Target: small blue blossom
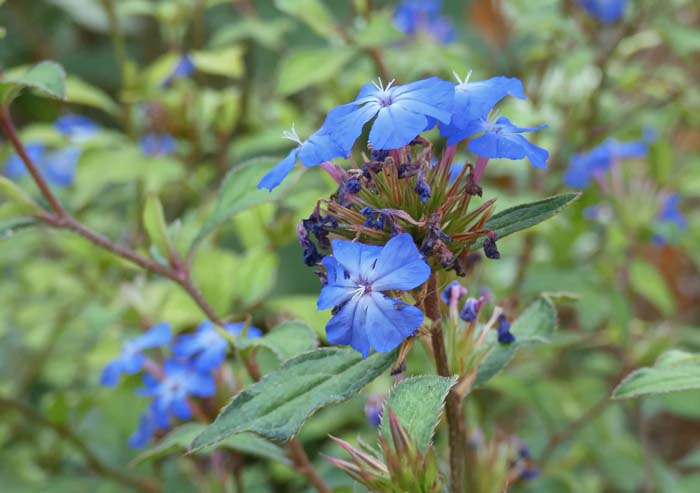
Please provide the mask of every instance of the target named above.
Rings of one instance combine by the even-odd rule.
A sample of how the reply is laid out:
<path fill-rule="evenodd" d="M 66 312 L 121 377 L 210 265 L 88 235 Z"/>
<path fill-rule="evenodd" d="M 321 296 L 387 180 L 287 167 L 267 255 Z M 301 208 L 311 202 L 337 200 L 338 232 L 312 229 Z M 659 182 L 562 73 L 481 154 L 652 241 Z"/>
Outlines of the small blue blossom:
<path fill-rule="evenodd" d="M 213 323 L 207 320 L 201 323 L 194 334 L 185 334 L 179 336 L 172 349 L 174 356 L 180 358 L 193 358 L 192 362 L 195 368 L 202 371 L 217 369 L 224 361 L 229 345 L 228 340 L 217 331 Z M 233 335 L 239 336 L 246 323 L 240 322 L 225 324 L 225 330 Z M 262 336 L 262 331 L 257 327 L 249 326 L 247 330 L 247 338 L 257 338 Z"/>
<path fill-rule="evenodd" d="M 441 299 L 445 304 L 449 305 L 453 295 L 453 293 L 458 301 L 467 294 L 467 289 L 458 281 L 454 280 L 445 287 L 441 293 Z"/>
<path fill-rule="evenodd" d="M 175 80 L 186 78 L 195 73 L 196 67 L 189 55 L 185 53 L 179 57 L 171 73 L 163 80 L 162 85 L 164 87 L 170 87 Z"/>
<path fill-rule="evenodd" d="M 472 135 L 482 131 L 483 134 L 470 140 L 468 146 L 469 150 L 479 156 L 487 158 L 503 158 L 518 160 L 528 158 L 533 166 L 540 168 L 547 168 L 546 162 L 549 156 L 548 151 L 531 143 L 521 134 L 546 128 L 546 125 L 528 128 L 519 127 L 510 122 L 506 117 L 500 116 L 495 122 L 487 118 L 482 118 L 471 122 L 464 128 L 464 135 Z"/>
<path fill-rule="evenodd" d="M 518 78 L 496 77 L 487 80 L 470 82 L 471 71 L 462 81 L 457 73 L 454 74 L 458 82 L 454 87 L 454 105 L 450 123 L 439 123 L 440 134 L 448 138 L 448 145 L 452 145 L 471 135 L 464 132 L 471 130 L 471 123 L 487 116 L 497 103 L 507 96 L 511 96 L 521 99 L 526 99 L 522 83 Z"/>
<path fill-rule="evenodd" d="M 579 0 L 579 5 L 590 15 L 605 24 L 613 24 L 620 20 L 623 16 L 626 8 L 627 0 Z"/>
<path fill-rule="evenodd" d="M 84 116 L 75 114 L 66 114 L 56 119 L 54 125 L 57 131 L 74 142 L 80 142 L 88 139 L 98 132 L 100 127 L 92 120 Z"/>
<path fill-rule="evenodd" d="M 325 125 L 305 141 L 301 141 L 294 128 L 283 133 L 284 137 L 297 143 L 299 145 L 291 150 L 288 155 L 262 178 L 257 187 L 259 189 L 265 188 L 271 191 L 281 183 L 296 165 L 297 159 L 306 167 L 316 166 L 324 162 L 339 157 L 345 157 L 349 154 L 330 138 L 327 127 Z M 334 109 L 327 116 L 335 118 L 342 114 L 347 114 L 351 108 Z"/>
<path fill-rule="evenodd" d="M 169 325 L 163 322 L 156 325 L 143 334 L 135 338 L 128 340 L 123 344 L 121 352 L 119 356 L 106 365 L 102 372 L 100 383 L 105 386 L 112 387 L 118 383 L 120 376 L 124 373 L 132 375 L 138 373 L 142 368 L 146 361 L 146 357 L 141 353 L 146 349 L 158 347 L 169 343 L 171 339 L 171 330 Z"/>
<path fill-rule="evenodd" d="M 565 173 L 563 179 L 566 185 L 573 188 L 585 188 L 594 177 L 602 175 L 619 159 L 630 158 L 645 158 L 648 150 L 648 143 L 646 139 L 638 141 L 624 142 L 613 139 L 608 139 L 589 151 L 572 155 L 569 167 Z"/>
<path fill-rule="evenodd" d="M 177 143 L 176 139 L 172 135 L 165 133 L 146 133 L 141 139 L 140 143 L 142 151 L 149 156 L 156 156 L 161 155 L 165 156 L 173 154 L 176 151 Z"/>
<path fill-rule="evenodd" d="M 369 422 L 372 426 L 376 428 L 380 426 L 381 422 L 384 404 L 385 400 L 385 396 L 379 395 L 371 395 L 367 400 L 365 407 L 365 414 Z"/>
<path fill-rule="evenodd" d="M 423 322 L 423 312 L 416 307 L 385 295 L 384 291 L 395 290 L 402 291 L 412 289 L 422 284 L 430 276 L 430 267 L 423 259 L 409 234 L 405 233 L 391 238 L 384 247 L 363 244 L 358 242 L 339 240 L 332 240 L 333 256 L 326 256 L 322 262 L 327 272 L 328 283 L 322 288 L 317 305 L 319 309 L 335 308 L 336 312 L 326 326 L 328 341 L 332 343 L 350 345 L 366 358 L 372 348 L 380 352 L 389 352 L 414 333 Z"/>
<path fill-rule="evenodd" d="M 397 28 L 403 32 L 410 35 L 415 35 L 419 33 L 425 33 L 429 35 L 438 42 L 446 45 L 455 39 L 455 34 L 454 27 L 449 20 L 439 15 L 443 3 L 439 0 L 404 0 L 397 7 L 394 14 L 394 23 Z"/>
<path fill-rule="evenodd" d="M 669 222 L 677 225 L 679 229 L 683 230 L 687 228 L 687 220 L 678 208 L 681 198 L 678 194 L 673 193 L 667 195 L 664 199 L 658 215 L 658 220 L 662 222 Z"/>
<path fill-rule="evenodd" d="M 73 184 L 77 163 L 81 153 L 79 149 L 73 146 L 69 146 L 52 152 L 47 152 L 44 146 L 39 143 L 31 143 L 25 146 L 27 153 L 31 160 L 38 168 L 46 178 L 48 182 L 58 187 L 67 187 Z M 5 172 L 8 177 L 14 179 L 20 178 L 26 174 L 27 170 L 21 158 L 15 153 L 10 156 L 5 164 Z"/>
<path fill-rule="evenodd" d="M 12 179 L 17 179 L 23 176 L 28 172 L 22 160 L 18 154 L 14 153 L 13 152 L 5 162 L 5 174 Z M 38 165 L 42 162 L 45 155 L 45 148 L 43 144 L 35 142 L 25 144 L 25 149 L 31 161 Z"/>
<path fill-rule="evenodd" d="M 510 344 L 515 341 L 515 337 L 510 331 L 511 326 L 505 315 L 501 314 L 498 318 L 497 335 L 498 342 L 502 344 Z"/>
<path fill-rule="evenodd" d="M 151 409 L 149 408 L 140 418 L 138 427 L 135 431 L 129 438 L 128 443 L 131 448 L 142 448 L 150 442 L 158 427 Z"/>
<path fill-rule="evenodd" d="M 482 301 L 476 298 L 469 297 L 465 302 L 461 311 L 459 315 L 461 319 L 469 323 L 475 321 L 478 317 L 479 312 L 481 308 Z"/>
<path fill-rule="evenodd" d="M 187 401 L 189 396 L 208 397 L 214 395 L 216 389 L 214 380 L 210 372 L 202 372 L 193 367 L 181 362 L 172 359 L 164 360 L 163 367 L 164 378 L 160 380 L 149 374 L 143 374 L 144 387 L 138 390 L 139 395 L 153 397 L 150 409 L 157 427 L 165 429 L 169 427 L 171 415 L 181 420 L 189 420 L 192 416 L 192 411 Z"/>
<path fill-rule="evenodd" d="M 361 88 L 354 102 L 337 107 L 329 116 L 324 124 L 332 140 L 349 153 L 366 123 L 373 119 L 369 135 L 369 142 L 373 149 L 396 149 L 408 144 L 419 134 L 433 126 L 436 120 L 449 124 L 454 97 L 454 91 L 452 83 L 433 77 L 400 86 L 393 86 L 393 80 L 385 87 L 381 84 L 368 83 Z"/>

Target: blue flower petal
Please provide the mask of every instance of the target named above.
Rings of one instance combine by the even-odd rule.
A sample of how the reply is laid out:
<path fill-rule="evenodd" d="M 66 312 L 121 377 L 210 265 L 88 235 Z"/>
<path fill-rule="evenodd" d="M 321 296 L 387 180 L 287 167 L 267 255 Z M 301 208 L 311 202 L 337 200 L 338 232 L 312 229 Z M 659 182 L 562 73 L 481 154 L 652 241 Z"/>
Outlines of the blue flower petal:
<path fill-rule="evenodd" d="M 527 128 L 514 126 L 506 117 L 500 117 L 494 124 L 484 126 L 484 134 L 471 140 L 468 146 L 471 151 L 480 156 L 491 158 L 505 158 L 517 160 L 527 157 L 535 167 L 546 168 L 546 162 L 549 156 L 548 151 L 531 143 L 524 137 L 520 133 L 538 130 L 545 126 Z"/>
<path fill-rule="evenodd" d="M 418 134 L 424 130 L 428 122 L 425 116 L 411 111 L 400 104 L 396 103 L 384 108 L 379 111 L 376 119 L 372 126 L 369 136 L 369 141 L 374 149 L 394 149 L 402 147 L 412 141 Z"/>
<path fill-rule="evenodd" d="M 81 153 L 80 149 L 70 146 L 48 154 L 44 159 L 41 166 L 43 172 L 49 182 L 59 187 L 67 187 L 72 185 L 78 160 Z"/>
<path fill-rule="evenodd" d="M 129 438 L 128 443 L 131 448 L 141 448 L 147 445 L 152 438 L 157 428 L 154 417 L 150 411 L 146 411 L 140 418 L 138 427 L 135 431 Z"/>
<path fill-rule="evenodd" d="M 334 344 L 340 344 L 349 345 L 362 354 L 364 359 L 370 354 L 370 345 L 367 333 L 368 328 L 365 322 L 366 314 L 365 306 L 360 306 L 357 300 L 353 299 L 346 303 L 331 319 L 326 326 L 326 332 L 328 341 Z"/>
<path fill-rule="evenodd" d="M 75 114 L 67 114 L 55 119 L 54 126 L 58 132 L 74 141 L 79 141 L 84 140 L 95 134 L 99 130 L 99 126 L 90 119 L 84 116 Z"/>
<path fill-rule="evenodd" d="M 294 148 L 288 155 L 267 173 L 263 177 L 257 186 L 258 189 L 266 188 L 270 191 L 279 185 L 294 168 L 296 164 L 297 157 L 299 150 L 298 148 Z"/>
<path fill-rule="evenodd" d="M 173 400 L 170 406 L 170 410 L 174 416 L 181 420 L 187 421 L 192 418 L 192 412 L 190 407 L 185 397 L 181 397 Z"/>
<path fill-rule="evenodd" d="M 373 291 L 401 290 L 413 289 L 426 281 L 430 274 L 430 268 L 418 250 L 410 234 L 402 233 L 389 240 L 382 250 L 376 263 L 376 267 L 369 273 L 367 278 L 372 284 Z"/>
<path fill-rule="evenodd" d="M 196 369 L 203 371 L 213 370 L 221 366 L 226 357 L 227 343 L 222 337 L 224 344 L 219 344 L 213 345 L 205 349 L 198 354 L 193 361 Z"/>
<path fill-rule="evenodd" d="M 355 142 L 362 132 L 364 125 L 372 119 L 381 108 L 376 102 L 370 102 L 360 106 L 356 103 L 350 103 L 336 108 L 336 112 L 333 116 L 329 115 L 324 125 L 328 132 L 331 139 L 341 148 L 349 152 L 353 147 Z"/>
<path fill-rule="evenodd" d="M 153 326 L 145 333 L 132 340 L 132 344 L 142 350 L 145 349 L 152 348 L 168 344 L 172 337 L 171 329 L 169 324 L 164 321 Z"/>
<path fill-rule="evenodd" d="M 327 274 L 327 283 L 321 290 L 317 304 L 319 310 L 329 309 L 342 304 L 349 300 L 352 296 L 356 288 L 356 284 L 350 276 L 350 273 L 332 256 L 327 256 L 323 258 L 322 263 L 326 270 Z"/>
<path fill-rule="evenodd" d="M 19 178 L 27 173 L 27 170 L 21 158 L 15 152 L 5 161 L 5 173 L 9 178 L 14 179 Z M 40 143 L 29 143 L 25 145 L 25 149 L 31 161 L 37 165 L 39 165 L 44 158 L 45 150 L 44 145 Z"/>
<path fill-rule="evenodd" d="M 605 24 L 613 24 L 623 17 L 626 6 L 627 0 L 579 0 L 579 5 L 593 17 L 599 20 Z"/>
<path fill-rule="evenodd" d="M 511 96 L 521 99 L 526 99 L 522 83 L 519 79 L 500 76 L 486 80 L 462 83 L 455 85 L 455 100 L 451 124 L 464 129 L 470 121 L 484 117 L 490 112 L 497 103 L 507 96 Z"/>
<path fill-rule="evenodd" d="M 405 339 L 415 333 L 422 323 L 424 318 L 422 311 L 414 306 L 408 305 L 401 301 L 387 297 L 374 291 L 370 296 L 362 297 L 366 302 L 366 316 L 365 323 L 367 327 L 367 333 L 371 347 L 380 352 L 388 352 L 394 349 Z"/>
<path fill-rule="evenodd" d="M 121 359 L 117 358 L 109 363 L 103 368 L 100 379 L 100 384 L 107 387 L 112 387 L 116 386 L 119 381 L 121 375 L 123 371 L 123 367 Z"/>
<path fill-rule="evenodd" d="M 374 262 L 379 256 L 382 250 L 381 246 L 367 245 L 362 243 L 343 240 L 331 240 L 333 255 L 340 265 L 347 270 L 353 279 L 363 278 L 367 278 L 373 267 Z"/>

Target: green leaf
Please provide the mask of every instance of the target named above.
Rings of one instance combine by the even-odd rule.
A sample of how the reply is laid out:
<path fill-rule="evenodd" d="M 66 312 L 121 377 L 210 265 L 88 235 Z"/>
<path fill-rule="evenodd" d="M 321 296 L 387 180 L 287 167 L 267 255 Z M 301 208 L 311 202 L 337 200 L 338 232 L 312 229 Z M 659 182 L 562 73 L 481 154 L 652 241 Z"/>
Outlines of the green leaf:
<path fill-rule="evenodd" d="M 581 193 L 568 193 L 551 197 L 538 201 L 509 208 L 499 212 L 490 217 L 486 223 L 485 228 L 495 231 L 500 239 L 515 232 L 529 228 L 557 214 L 565 207 L 571 204 L 580 197 Z M 476 242 L 472 249 L 477 249 L 482 247 L 484 239 L 482 238 Z"/>
<path fill-rule="evenodd" d="M 237 166 L 227 174 L 217 195 L 217 203 L 214 211 L 202 227 L 190 246 L 190 250 L 217 227 L 239 212 L 260 204 L 278 199 L 291 183 L 286 183 L 275 188 L 272 192 L 257 189 L 257 185 L 270 168 L 278 163 L 279 159 L 268 157 L 260 157 L 245 162 Z"/>
<path fill-rule="evenodd" d="M 203 51 L 197 51 L 193 53 L 192 57 L 197 70 L 205 73 L 233 78 L 239 78 L 244 74 L 245 70 L 243 59 L 243 48 L 234 46 L 226 48 L 219 48 L 215 50 Z"/>
<path fill-rule="evenodd" d="M 143 217 L 143 224 L 151 242 L 156 248 L 161 256 L 170 257 L 175 253 L 175 249 L 169 237 L 167 224 L 164 215 L 162 204 L 155 194 L 148 194 L 144 208 Z"/>
<path fill-rule="evenodd" d="M 676 310 L 676 306 L 673 294 L 669 289 L 663 276 L 659 273 L 655 267 L 645 261 L 636 258 L 631 264 L 629 274 L 629 281 L 633 290 L 653 304 L 666 317 L 673 315 Z"/>
<path fill-rule="evenodd" d="M 316 334 L 306 323 L 299 321 L 292 321 L 282 323 L 274 328 L 262 337 L 253 339 L 242 338 L 237 341 L 237 346 L 241 349 L 246 349 L 256 347 L 262 347 L 270 350 L 283 362 L 302 353 L 315 349 L 318 345 L 318 340 Z"/>
<path fill-rule="evenodd" d="M 387 12 L 381 12 L 372 15 L 368 22 L 363 25 L 353 36 L 358 46 L 365 47 L 380 47 L 400 40 L 404 38 L 404 34 L 395 27 L 391 13 Z"/>
<path fill-rule="evenodd" d="M 243 20 L 225 25 L 213 33 L 209 45 L 214 48 L 225 46 L 242 40 L 251 39 L 263 46 L 271 50 L 278 50 L 283 44 L 287 33 L 294 26 L 294 22 L 288 19 L 260 19 L 247 17 Z"/>
<path fill-rule="evenodd" d="M 24 88 L 29 88 L 43 96 L 62 100 L 66 98 L 66 75 L 64 70 L 59 64 L 49 61 L 45 61 L 31 67 L 28 71 L 20 75 L 12 75 L 1 80 L 0 82 L 2 97 L 3 97 L 2 104 L 8 104 Z"/>
<path fill-rule="evenodd" d="M 526 308 L 512 324 L 510 330 L 516 338 L 515 342 L 507 345 L 498 343 L 496 331 L 491 330 L 485 344 L 491 344 L 491 349 L 480 367 L 472 387 L 474 389 L 483 385 L 500 371 L 509 363 L 516 351 L 521 346 L 536 343 L 548 343 L 556 327 L 556 311 L 552 302 L 546 296 L 538 299 Z"/>
<path fill-rule="evenodd" d="M 66 80 L 66 98 L 68 102 L 83 105 L 102 110 L 111 115 L 118 115 L 119 111 L 119 107 L 106 92 L 101 89 L 86 82 L 75 76 L 69 75 Z"/>
<path fill-rule="evenodd" d="M 8 238 L 21 231 L 39 224 L 38 220 L 33 218 L 22 217 L 18 218 L 0 219 L 0 239 Z"/>
<path fill-rule="evenodd" d="M 145 450 L 132 461 L 131 466 L 148 461 L 158 459 L 171 453 L 187 450 L 188 446 L 196 436 L 206 429 L 207 425 L 202 423 L 187 423 L 174 429 L 155 445 Z M 279 446 L 252 433 L 243 433 L 224 440 L 219 446 L 231 449 L 241 453 L 286 464 L 292 464 Z M 202 455 L 212 452 L 212 448 L 206 448 L 197 452 Z"/>
<path fill-rule="evenodd" d="M 382 419 L 381 428 L 389 443 L 391 443 L 390 432 L 388 422 L 389 418 L 387 409 L 391 408 L 397 416 L 398 420 L 414 439 L 421 450 L 425 450 L 431 443 L 434 432 L 440 418 L 446 396 L 450 389 L 457 382 L 457 377 L 444 377 L 424 375 L 404 380 L 393 388 L 385 404 Z"/>
<path fill-rule="evenodd" d="M 298 19 L 303 22 L 317 34 L 330 40 L 336 41 L 340 39 L 339 35 L 336 29 L 336 24 L 331 12 L 321 0 L 275 0 L 274 5 L 283 12 Z"/>
<path fill-rule="evenodd" d="M 376 353 L 365 359 L 355 350 L 348 348 L 324 348 L 302 354 L 286 362 L 277 370 L 267 375 L 260 381 L 235 396 L 211 425 L 193 441 L 192 448 L 196 450 L 214 444 L 239 433 L 251 431 L 269 439 L 284 441 L 293 437 L 312 414 L 329 404 L 342 402 L 353 396 L 363 387 L 387 369 L 395 359 L 395 353 Z"/>
<path fill-rule="evenodd" d="M 613 391 L 612 398 L 618 399 L 688 390 L 695 390 L 700 389 L 700 355 L 677 350 L 673 350 L 665 352 L 659 357 L 653 367 L 647 367 L 636 370 L 626 377 Z"/>
<path fill-rule="evenodd" d="M 356 52 L 351 48 L 338 48 L 332 49 L 324 48 L 320 49 L 302 50 L 293 52 L 282 61 L 279 76 L 278 91 L 283 95 L 290 95 L 315 84 L 319 84 L 337 76 L 345 64 L 351 60 Z"/>
<path fill-rule="evenodd" d="M 20 187 L 15 183 L 4 176 L 0 176 L 0 196 L 5 196 L 8 201 L 20 206 L 19 210 L 24 212 L 35 213 L 41 211 L 41 207 Z"/>

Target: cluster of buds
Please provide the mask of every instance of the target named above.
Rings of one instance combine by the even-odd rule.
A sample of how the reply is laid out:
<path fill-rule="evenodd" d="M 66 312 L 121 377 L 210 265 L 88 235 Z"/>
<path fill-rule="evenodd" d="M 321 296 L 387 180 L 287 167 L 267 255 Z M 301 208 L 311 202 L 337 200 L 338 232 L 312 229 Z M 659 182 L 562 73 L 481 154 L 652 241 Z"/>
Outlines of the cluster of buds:
<path fill-rule="evenodd" d="M 535 466 L 527 446 L 515 436 L 498 436 L 486 442 L 480 430 L 476 429 L 469 440 L 469 445 L 477 466 L 470 473 L 477 475 L 472 483 L 477 487 L 474 493 L 489 493 L 507 491 L 516 483 L 533 479 L 539 475 L 539 471 Z"/>
<path fill-rule="evenodd" d="M 441 493 L 443 489 L 443 481 L 439 471 L 437 458 L 433 447 L 429 446 L 425 451 L 421 451 L 414 440 L 400 423 L 392 409 L 388 408 L 388 421 L 391 443 L 387 439 L 383 433 L 379 433 L 380 453 L 363 443 L 357 448 L 342 440 L 331 436 L 337 444 L 350 454 L 350 461 L 326 456 L 327 460 L 345 472 L 372 492 L 383 493 L 403 493 L 407 492 L 424 493 Z"/>
<path fill-rule="evenodd" d="M 471 250 L 479 238 L 484 238 L 484 250 L 487 258 L 499 258 L 495 234 L 484 226 L 493 212 L 495 199 L 486 201 L 472 210 L 468 210 L 473 195 L 481 195 L 481 189 L 475 181 L 472 164 L 453 166 L 454 147 L 448 147 L 439 159 L 433 157 L 433 145 L 427 140 L 419 136 L 408 145 L 391 151 L 371 151 L 362 166 L 346 169 L 331 163 L 321 164 L 339 185 L 337 192 L 327 199 L 321 199 L 310 216 L 300 224 L 297 231 L 307 265 L 315 265 L 322 257 L 318 250 L 329 251 L 328 234 L 368 244 L 385 245 L 390 238 L 404 232 L 409 233 L 433 270 L 453 270 L 459 275 L 466 275 L 469 266 Z"/>

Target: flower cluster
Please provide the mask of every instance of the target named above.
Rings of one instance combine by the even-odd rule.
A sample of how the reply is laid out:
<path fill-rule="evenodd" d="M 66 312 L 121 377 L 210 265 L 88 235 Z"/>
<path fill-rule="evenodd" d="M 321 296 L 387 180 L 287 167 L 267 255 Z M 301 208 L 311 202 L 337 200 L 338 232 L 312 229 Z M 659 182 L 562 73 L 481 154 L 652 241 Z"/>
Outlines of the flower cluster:
<path fill-rule="evenodd" d="M 224 334 L 220 333 L 211 321 L 203 321 L 193 334 L 183 334 L 177 337 L 171 348 L 171 356 L 166 358 L 160 363 L 146 355 L 145 350 L 167 347 L 173 340 L 171 328 L 167 323 L 159 323 L 140 336 L 128 340 L 123 344 L 121 353 L 104 367 L 100 380 L 101 384 L 108 387 L 115 387 L 123 374 L 134 375 L 142 371 L 143 387 L 137 391 L 138 395 L 150 397 L 151 403 L 141 418 L 138 428 L 128 441 L 131 446 L 137 448 L 147 444 L 156 431 L 170 428 L 172 419 L 187 420 L 193 418 L 193 397 L 205 398 L 213 396 L 216 391 L 214 371 L 219 369 L 225 360 L 229 342 Z M 224 331 L 233 337 L 259 338 L 263 333 L 257 328 L 241 322 L 226 325 Z M 162 349 L 156 354 L 163 355 Z"/>
<path fill-rule="evenodd" d="M 338 191 L 328 199 L 320 200 L 311 215 L 300 224 L 297 231 L 306 265 L 322 267 L 324 285 L 318 301 L 318 309 L 333 309 L 333 316 L 325 329 L 331 343 L 351 345 L 366 357 L 372 349 L 382 352 L 391 351 L 418 331 L 423 322 L 422 303 L 426 295 L 422 287 L 433 271 L 453 270 L 459 275 L 466 274 L 472 250 L 480 239 L 487 258 L 498 259 L 497 234 L 484 226 L 492 213 L 494 198 L 470 210 L 471 197 L 483 195 L 479 183 L 490 158 L 527 159 L 536 167 L 545 168 L 549 152 L 527 141 L 523 134 L 544 127 L 519 127 L 503 116 L 490 115 L 495 105 L 507 96 L 525 99 L 522 83 L 518 79 L 503 77 L 471 82 L 469 76 L 454 83 L 434 77 L 402 85 L 366 84 L 361 88 L 354 101 L 332 109 L 319 130 L 304 142 L 293 131 L 284 135 L 299 144 L 283 160 L 263 177 L 258 187 L 272 189 L 280 184 L 300 160 L 305 167 L 321 165 L 338 184 Z M 367 151 L 362 153 L 362 164 L 347 169 L 329 160 L 350 157 L 363 131 L 368 131 Z M 434 155 L 434 146 L 421 133 L 436 127 L 448 145 L 441 155 Z M 476 163 L 454 164 L 459 144 L 466 141 L 469 150 L 476 155 Z M 501 341 L 509 342 L 506 327 Z"/>

